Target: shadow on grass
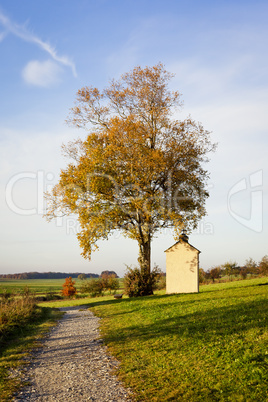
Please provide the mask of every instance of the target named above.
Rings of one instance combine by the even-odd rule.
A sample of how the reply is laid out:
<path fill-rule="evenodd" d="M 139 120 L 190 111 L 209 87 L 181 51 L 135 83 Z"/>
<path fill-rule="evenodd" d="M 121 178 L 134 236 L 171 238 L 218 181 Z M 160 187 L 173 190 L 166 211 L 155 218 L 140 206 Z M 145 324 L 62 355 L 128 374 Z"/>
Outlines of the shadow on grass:
<path fill-rule="evenodd" d="M 268 319 L 268 300 L 258 300 L 247 303 L 243 302 L 235 305 L 222 307 L 217 307 L 204 311 L 200 311 L 183 315 L 179 314 L 168 318 L 155 317 L 154 323 L 152 319 L 146 320 L 145 316 L 143 323 L 131 324 L 131 311 L 129 318 L 129 325 L 121 330 L 110 328 L 109 333 L 105 339 L 108 343 L 119 342 L 127 343 L 131 339 L 136 338 L 140 341 L 145 341 L 168 336 L 183 337 L 187 336 L 193 339 L 201 339 L 205 342 L 210 342 L 211 339 L 219 338 L 234 334 L 243 336 L 246 331 L 253 329 L 267 329 Z"/>
<path fill-rule="evenodd" d="M 154 295 L 146 296 L 130 298 L 116 299 L 104 300 L 94 301 L 87 303 L 83 303 L 83 306 L 90 309 L 94 312 L 94 307 L 113 306 L 121 304 L 125 305 L 127 310 L 129 304 L 131 303 L 132 311 L 139 310 L 141 309 L 141 304 L 143 305 L 142 309 L 147 303 L 150 305 L 155 301 L 158 305 L 160 301 L 166 302 L 169 306 L 186 304 L 188 305 L 197 303 L 201 303 L 211 300 L 211 296 L 205 293 L 186 293 L 184 294 L 176 294 Z M 110 311 L 109 315 L 116 315 L 118 314 Z M 219 299 L 225 299 L 227 296 L 222 295 Z M 118 315 L 123 314 L 122 310 L 119 310 Z M 126 312 L 131 313 L 128 309 Z M 217 290 L 214 292 L 218 292 Z"/>
<path fill-rule="evenodd" d="M 181 298 L 189 296 L 189 297 L 193 297 L 194 294 L 198 299 L 199 299 L 198 295 L 202 297 L 204 293 L 188 294 L 184 293 L 186 294 L 173 294 L 155 295 L 136 297 L 130 298 L 114 299 L 104 300 L 94 301 L 87 303 L 83 303 L 83 305 L 89 308 L 93 308 L 99 306 L 113 305 L 121 303 L 131 303 L 135 304 L 140 302 L 145 303 L 147 302 L 150 303 L 154 300 L 157 301 L 163 299 L 168 299 L 174 297 L 176 298 L 176 303 L 183 302 L 185 302 Z M 188 304 L 189 300 L 185 300 Z M 191 301 L 194 303 L 196 300 Z"/>

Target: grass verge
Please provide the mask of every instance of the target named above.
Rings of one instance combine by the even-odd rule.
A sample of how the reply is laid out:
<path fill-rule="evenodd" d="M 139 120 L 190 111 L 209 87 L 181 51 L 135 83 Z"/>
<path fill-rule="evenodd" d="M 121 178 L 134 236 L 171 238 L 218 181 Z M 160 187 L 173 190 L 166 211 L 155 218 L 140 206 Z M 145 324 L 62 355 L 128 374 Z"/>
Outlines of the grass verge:
<path fill-rule="evenodd" d="M 15 326 L 9 330 L 5 337 L 3 334 L 0 345 L 0 398 L 1 402 L 12 400 L 12 395 L 23 385 L 20 379 L 10 377 L 10 370 L 19 368 L 26 364 L 27 364 L 27 357 L 31 349 L 38 346 L 38 339 L 53 326 L 60 317 L 62 313 L 55 309 L 41 307 L 37 307 L 34 314 L 28 322 L 24 321 L 21 325 Z"/>
<path fill-rule="evenodd" d="M 268 278 L 259 278 L 251 280 L 204 286 L 199 294 L 169 295 L 159 295 L 133 299 L 111 300 L 96 299 L 89 305 L 93 313 L 103 318 L 101 325 L 102 335 L 112 354 L 121 362 L 119 375 L 127 387 L 132 388 L 138 401 L 160 402 L 165 401 L 263 401 L 268 399 Z"/>

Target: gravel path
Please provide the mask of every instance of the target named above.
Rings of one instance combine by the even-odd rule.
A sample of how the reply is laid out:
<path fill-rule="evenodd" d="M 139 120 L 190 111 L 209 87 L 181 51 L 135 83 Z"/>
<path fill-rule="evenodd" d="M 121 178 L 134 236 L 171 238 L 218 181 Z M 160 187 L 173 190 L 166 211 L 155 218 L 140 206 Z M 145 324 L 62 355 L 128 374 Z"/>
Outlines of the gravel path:
<path fill-rule="evenodd" d="M 47 337 L 42 342 L 44 346 L 33 353 L 30 364 L 23 371 L 23 381 L 30 381 L 31 385 L 25 388 L 15 396 L 15 401 L 55 401 L 64 401 L 81 402 L 85 401 L 110 402 L 132 401 L 128 392 L 111 372 L 118 364 L 116 360 L 107 354 L 107 350 L 100 339 L 98 330 L 99 320 L 88 309 L 80 307 L 61 308 L 65 313 L 57 326 L 53 328 Z"/>

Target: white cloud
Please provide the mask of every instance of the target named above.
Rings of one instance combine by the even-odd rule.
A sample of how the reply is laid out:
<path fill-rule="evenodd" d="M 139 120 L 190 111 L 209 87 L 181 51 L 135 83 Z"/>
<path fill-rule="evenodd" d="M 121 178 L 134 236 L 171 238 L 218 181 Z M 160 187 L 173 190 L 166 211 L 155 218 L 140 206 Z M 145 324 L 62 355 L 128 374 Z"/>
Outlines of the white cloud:
<path fill-rule="evenodd" d="M 48 87 L 58 82 L 59 82 L 59 77 L 61 69 L 54 61 L 48 60 L 42 62 L 35 60 L 28 63 L 22 71 L 22 75 L 25 81 L 29 84 L 38 86 L 43 87 Z"/>
<path fill-rule="evenodd" d="M 30 42 L 37 44 L 40 48 L 49 54 L 55 61 L 71 68 L 72 72 L 75 77 L 77 76 L 75 64 L 66 56 L 59 56 L 55 48 L 48 43 L 43 41 L 38 37 L 32 33 L 27 30 L 25 26 L 20 25 L 13 22 L 0 11 L 0 23 L 5 27 L 7 31 L 11 33 L 25 41 Z M 1 33 L 0 35 L 0 41 L 1 39 Z"/>

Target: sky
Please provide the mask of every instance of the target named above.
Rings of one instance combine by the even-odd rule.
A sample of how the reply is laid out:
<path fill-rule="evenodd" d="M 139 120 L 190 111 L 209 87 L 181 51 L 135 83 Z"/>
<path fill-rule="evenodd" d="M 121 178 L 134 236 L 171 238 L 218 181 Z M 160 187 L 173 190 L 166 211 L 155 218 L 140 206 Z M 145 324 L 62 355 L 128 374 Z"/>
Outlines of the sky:
<path fill-rule="evenodd" d="M 16 273 L 33 271 L 44 272 L 48 271 L 98 273 L 107 269 L 116 271 L 122 277 L 127 266 L 136 266 L 138 249 L 136 242 L 125 238 L 119 233 L 113 234 L 108 241 L 99 241 L 99 251 L 93 253 L 90 261 L 83 259 L 76 237 L 78 226 L 75 216 L 48 222 L 42 217 L 46 206 L 43 195 L 57 183 L 60 171 L 69 162 L 62 155 L 61 146 L 77 138 L 86 138 L 86 131 L 69 127 L 65 122 L 76 98 L 76 91 L 85 86 L 106 87 L 113 78 L 118 79 L 121 75 L 137 66 L 152 66 L 162 61 L 168 71 L 175 75 L 169 86 L 183 94 L 184 107 L 174 118 L 183 119 L 190 115 L 211 132 L 212 141 L 219 144 L 206 167 L 210 172 L 208 187 L 210 195 L 206 205 L 207 213 L 195 231 L 189 235 L 189 242 L 201 251 L 200 266 L 206 270 L 229 261 L 243 265 L 249 257 L 258 262 L 268 253 L 268 161 L 267 157 L 268 133 L 268 1 L 231 0 L 220 1 L 176 0 L 89 0 L 70 1 L 0 0 L 0 217 L 1 221 L 0 242 L 0 274 Z M 165 271 L 165 250 L 175 242 L 171 230 L 166 230 L 152 241 L 152 262 Z"/>

